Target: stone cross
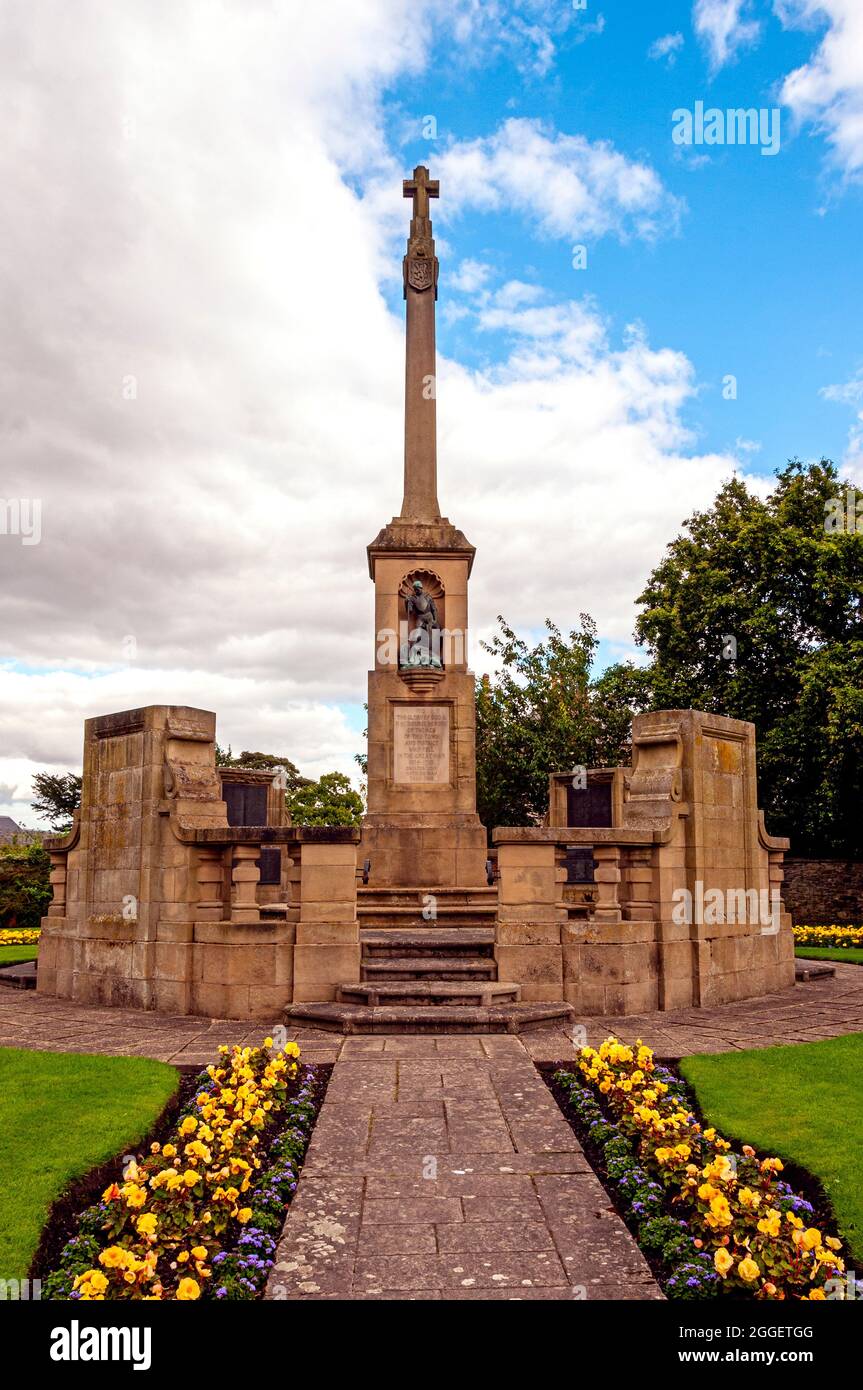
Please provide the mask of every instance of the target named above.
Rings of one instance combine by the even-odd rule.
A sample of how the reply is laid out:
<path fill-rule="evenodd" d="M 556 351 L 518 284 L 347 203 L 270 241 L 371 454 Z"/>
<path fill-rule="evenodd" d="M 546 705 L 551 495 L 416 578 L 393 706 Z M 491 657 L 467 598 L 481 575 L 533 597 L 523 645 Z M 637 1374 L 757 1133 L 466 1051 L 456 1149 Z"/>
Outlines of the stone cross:
<path fill-rule="evenodd" d="M 429 219 L 429 199 L 439 197 L 439 180 L 430 180 L 428 169 L 424 166 L 416 166 L 412 180 L 403 180 L 403 197 L 413 197 L 413 218 Z"/>

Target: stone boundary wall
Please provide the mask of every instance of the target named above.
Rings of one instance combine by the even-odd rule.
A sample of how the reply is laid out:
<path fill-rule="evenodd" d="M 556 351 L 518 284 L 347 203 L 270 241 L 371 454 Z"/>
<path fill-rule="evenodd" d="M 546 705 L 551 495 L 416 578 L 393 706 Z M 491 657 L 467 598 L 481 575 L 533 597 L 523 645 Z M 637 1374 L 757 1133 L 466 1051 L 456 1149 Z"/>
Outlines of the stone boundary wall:
<path fill-rule="evenodd" d="M 786 857 L 784 864 L 785 879 L 783 894 L 786 907 L 796 924 L 823 925 L 863 925 L 863 862 L 825 858 L 811 859 Z"/>

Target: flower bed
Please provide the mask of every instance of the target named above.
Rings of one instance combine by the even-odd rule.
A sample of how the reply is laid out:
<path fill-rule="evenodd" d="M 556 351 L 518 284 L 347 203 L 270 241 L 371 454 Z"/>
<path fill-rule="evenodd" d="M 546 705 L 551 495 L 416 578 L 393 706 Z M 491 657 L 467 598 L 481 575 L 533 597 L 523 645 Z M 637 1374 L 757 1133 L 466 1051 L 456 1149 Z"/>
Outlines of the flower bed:
<path fill-rule="evenodd" d="M 6 928 L 0 930 L 0 946 L 23 945 L 33 945 L 38 944 L 41 934 L 41 928 Z"/>
<path fill-rule="evenodd" d="M 608 1177 L 643 1248 L 663 1268 L 664 1290 L 670 1298 L 710 1298 L 725 1294 L 771 1300 L 843 1298 L 845 1285 L 840 1240 L 814 1226 L 814 1207 L 779 1176 L 784 1166 L 778 1157 L 759 1158 L 752 1146 L 744 1145 L 739 1153 L 711 1127 L 704 1128 L 692 1110 L 684 1083 L 666 1068 L 656 1065 L 652 1051 L 639 1040 L 630 1047 L 611 1037 L 597 1049 L 581 1048 L 576 1073 L 560 1071 L 554 1077 L 584 1128 L 588 1144 L 600 1154 Z"/>
<path fill-rule="evenodd" d="M 80 1215 L 76 1236 L 65 1245 L 58 1268 L 44 1281 L 43 1298 L 84 1300 L 141 1299 L 147 1300 L 250 1299 L 262 1292 L 316 1114 L 313 1074 L 308 1068 L 298 1077 L 299 1047 L 291 1042 L 278 1054 L 268 1037 L 260 1048 L 220 1047 L 220 1062 L 200 1074 L 193 1099 L 175 1122 L 167 1143 L 153 1143 L 147 1157 L 128 1163 L 121 1183 L 111 1183 L 98 1203 Z"/>
<path fill-rule="evenodd" d="M 793 927 L 795 946 L 801 946 L 831 948 L 848 948 L 863 947 L 863 926 L 842 926 L 838 925 L 822 926 L 798 925 Z"/>

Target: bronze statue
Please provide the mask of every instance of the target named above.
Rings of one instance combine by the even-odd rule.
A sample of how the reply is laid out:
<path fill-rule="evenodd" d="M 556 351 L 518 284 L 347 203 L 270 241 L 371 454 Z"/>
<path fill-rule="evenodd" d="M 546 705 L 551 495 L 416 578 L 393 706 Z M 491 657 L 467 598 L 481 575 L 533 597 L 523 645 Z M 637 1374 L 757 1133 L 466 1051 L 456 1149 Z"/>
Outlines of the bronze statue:
<path fill-rule="evenodd" d="M 437 610 L 434 599 L 426 593 L 420 580 L 415 578 L 412 585 L 413 592 L 404 596 L 409 622 L 412 626 L 409 643 L 402 648 L 401 661 L 402 666 L 425 665 L 440 667 L 440 631 Z"/>

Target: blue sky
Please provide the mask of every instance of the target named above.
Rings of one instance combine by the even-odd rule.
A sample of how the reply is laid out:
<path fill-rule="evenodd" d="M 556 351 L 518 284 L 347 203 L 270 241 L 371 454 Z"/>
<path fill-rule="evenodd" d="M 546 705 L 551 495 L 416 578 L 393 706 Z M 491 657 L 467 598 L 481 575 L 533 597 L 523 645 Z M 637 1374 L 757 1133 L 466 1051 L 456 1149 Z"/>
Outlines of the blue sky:
<path fill-rule="evenodd" d="M 672 112 L 679 107 L 777 107 L 782 78 L 809 60 L 826 24 L 805 30 L 784 28 L 768 4 L 753 5 L 748 14 L 762 23 L 760 39 L 714 73 L 706 46 L 693 35 L 689 5 L 666 0 L 641 6 L 622 0 L 591 3 L 556 40 L 554 68 L 543 75 L 518 70 L 510 46 L 477 66 L 448 61 L 443 47 L 425 72 L 397 82 L 387 95 L 393 141 L 429 113 L 437 119 L 437 139 L 414 138 L 403 146 L 407 163 L 434 164 L 448 143 L 488 136 L 505 118 L 539 119 L 550 128 L 604 142 L 656 169 L 668 191 L 683 204 L 677 228 L 648 243 L 636 236 L 587 238 L 587 269 L 573 270 L 569 239 L 539 239 L 518 212 L 467 212 L 453 223 L 433 204 L 436 223 L 457 246 L 458 256 L 492 261 L 504 275 L 538 283 L 555 298 L 592 296 L 610 320 L 613 341 L 632 320 L 644 322 L 652 340 L 685 352 L 696 369 L 699 391 L 683 413 L 701 448 L 732 452 L 738 439 L 762 446 L 745 452 L 751 471 L 769 474 L 789 456 L 843 458 L 850 424 L 848 409 L 819 395 L 819 388 L 851 379 L 863 360 L 860 326 L 863 282 L 860 188 L 826 167 L 825 142 L 809 125 L 797 126 L 789 107 L 782 108 L 782 144 L 776 157 L 762 156 L 758 147 L 714 147 L 690 151 L 706 159 L 695 167 L 672 142 Z M 470 324 L 448 323 L 444 314 L 438 331 L 441 351 L 480 365 L 501 359 L 508 348 L 502 335 L 475 335 Z M 671 62 L 647 56 L 653 42 L 667 34 L 683 36 Z M 723 400 L 721 385 L 726 372 L 738 377 L 737 400 Z"/>

